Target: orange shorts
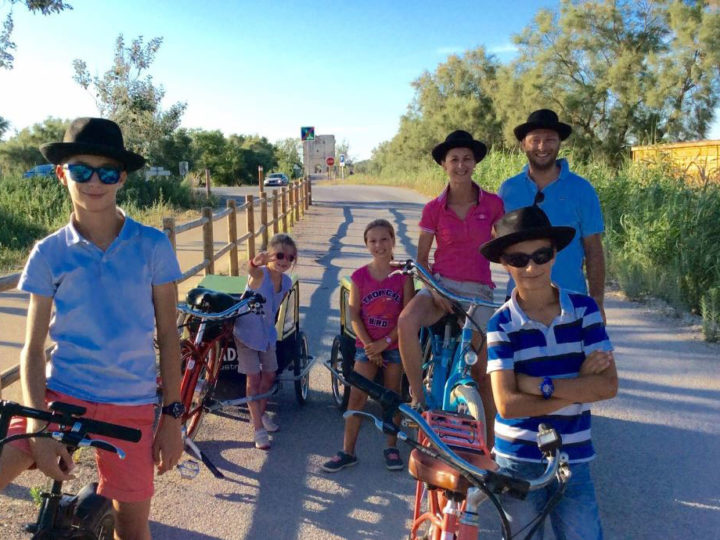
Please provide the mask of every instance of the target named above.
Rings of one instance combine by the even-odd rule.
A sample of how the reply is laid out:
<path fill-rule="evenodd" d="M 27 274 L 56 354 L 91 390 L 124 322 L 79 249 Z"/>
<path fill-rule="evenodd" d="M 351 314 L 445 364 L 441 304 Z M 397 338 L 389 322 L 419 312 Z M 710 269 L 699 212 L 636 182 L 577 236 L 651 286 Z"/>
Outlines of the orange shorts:
<path fill-rule="evenodd" d="M 89 402 L 47 389 L 45 402 L 59 401 L 87 408 L 85 416 L 97 420 L 131 427 L 141 430 L 142 435 L 139 442 L 134 443 L 108 437 L 91 435 L 91 438 L 106 440 L 125 451 L 127 457 L 121 460 L 117 454 L 101 450 L 96 450 L 96 461 L 99 479 L 98 493 L 105 497 L 123 502 L 139 502 L 151 498 L 154 492 L 154 464 L 152 454 L 154 415 L 154 404 L 124 406 L 112 404 Z M 26 418 L 14 417 L 10 424 L 8 435 L 18 434 L 26 432 Z M 31 453 L 28 439 L 22 439 L 8 443 L 27 454 Z M 50 425 L 48 431 L 56 430 L 56 425 Z"/>

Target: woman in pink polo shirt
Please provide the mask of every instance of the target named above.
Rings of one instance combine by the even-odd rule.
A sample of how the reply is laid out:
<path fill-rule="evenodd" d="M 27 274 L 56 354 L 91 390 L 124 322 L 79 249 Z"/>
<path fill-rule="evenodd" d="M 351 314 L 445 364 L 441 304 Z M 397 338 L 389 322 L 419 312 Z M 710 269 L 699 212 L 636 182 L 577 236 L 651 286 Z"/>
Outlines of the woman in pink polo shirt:
<path fill-rule="evenodd" d="M 442 285 L 457 294 L 491 300 L 494 286 L 491 277 L 489 262 L 480 254 L 479 247 L 491 238 L 492 226 L 504 213 L 502 200 L 496 195 L 485 191 L 471 179 L 476 165 L 486 156 L 487 147 L 466 131 L 458 130 L 449 134 L 446 139 L 432 150 L 433 159 L 446 171 L 449 181 L 445 190 L 436 198 L 426 204 L 422 213 L 418 246 L 417 263 L 429 268 Z M 434 324 L 449 310 L 449 303 L 427 289 L 422 289 L 402 312 L 399 319 L 399 346 L 404 368 L 410 384 L 414 402 L 423 403 L 421 353 L 418 337 L 419 328 Z M 487 358 L 482 335 L 477 332 L 472 341 L 478 352 L 479 360 L 473 368 L 473 376 L 477 379 L 488 418 L 492 418 L 495 411 L 489 384 L 484 377 Z M 493 313 L 493 309 L 478 307 L 473 318 L 483 329 Z M 433 265 L 429 265 L 429 256 L 434 239 L 436 243 Z"/>

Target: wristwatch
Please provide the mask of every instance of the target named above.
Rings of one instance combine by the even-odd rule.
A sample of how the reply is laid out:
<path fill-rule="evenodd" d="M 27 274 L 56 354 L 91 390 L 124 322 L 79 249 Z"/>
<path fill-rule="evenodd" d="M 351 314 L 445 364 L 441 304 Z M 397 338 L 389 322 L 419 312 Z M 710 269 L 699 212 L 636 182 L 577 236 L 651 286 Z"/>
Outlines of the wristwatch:
<path fill-rule="evenodd" d="M 391 345 L 393 341 L 391 337 L 389 336 L 387 336 L 384 338 L 386 343 L 389 345 Z"/>
<path fill-rule="evenodd" d="M 550 377 L 546 377 L 542 379 L 539 385 L 539 389 L 544 399 L 550 399 L 554 391 L 554 386 L 553 381 Z"/>
<path fill-rule="evenodd" d="M 171 416 L 177 419 L 181 418 L 185 412 L 185 407 L 181 402 L 178 401 L 171 403 L 161 408 L 162 414 Z"/>

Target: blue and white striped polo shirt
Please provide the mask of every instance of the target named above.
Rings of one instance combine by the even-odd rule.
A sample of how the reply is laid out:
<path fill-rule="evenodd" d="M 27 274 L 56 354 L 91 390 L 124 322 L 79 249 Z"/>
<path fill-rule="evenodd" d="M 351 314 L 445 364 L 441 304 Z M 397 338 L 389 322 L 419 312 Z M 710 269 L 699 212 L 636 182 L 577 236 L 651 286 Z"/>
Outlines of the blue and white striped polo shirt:
<path fill-rule="evenodd" d="M 516 300 L 516 289 L 510 298 L 494 315 L 488 323 L 488 373 L 500 370 L 509 370 L 535 377 L 569 378 L 577 377 L 581 366 L 587 355 L 596 350 L 611 351 L 612 347 L 606 332 L 598 306 L 591 297 L 559 289 L 561 312 L 549 327 L 529 318 L 522 310 Z M 521 461 L 541 462 L 543 458 L 537 447 L 536 438 L 539 423 L 550 424 L 562 436 L 563 448 L 572 463 L 591 461 L 596 455 L 591 440 L 591 417 L 589 404 L 576 403 L 544 416 L 504 419 L 498 413 L 495 420 L 495 454 Z"/>

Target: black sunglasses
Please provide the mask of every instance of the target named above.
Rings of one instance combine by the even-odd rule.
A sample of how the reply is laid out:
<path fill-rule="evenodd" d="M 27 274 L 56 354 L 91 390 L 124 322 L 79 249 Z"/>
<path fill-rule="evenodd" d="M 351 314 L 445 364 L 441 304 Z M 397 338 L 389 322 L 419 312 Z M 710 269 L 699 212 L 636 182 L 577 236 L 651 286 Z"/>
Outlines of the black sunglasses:
<path fill-rule="evenodd" d="M 89 181 L 94 173 L 97 173 L 99 180 L 104 184 L 112 185 L 119 182 L 122 172 L 122 168 L 106 167 L 94 167 L 81 163 L 74 163 L 72 164 L 65 164 L 65 167 L 68 171 L 70 178 L 77 183 L 85 183 Z"/>
<path fill-rule="evenodd" d="M 278 260 L 282 260 L 286 258 L 287 258 L 288 262 L 293 263 L 296 258 L 296 256 L 292 254 L 288 255 L 282 252 L 279 252 L 275 253 L 275 258 Z"/>
<path fill-rule="evenodd" d="M 530 254 L 522 253 L 510 253 L 502 255 L 502 260 L 510 266 L 518 268 L 526 268 L 531 259 L 536 265 L 543 265 L 549 262 L 554 257 L 555 251 L 553 247 L 543 247 Z"/>

